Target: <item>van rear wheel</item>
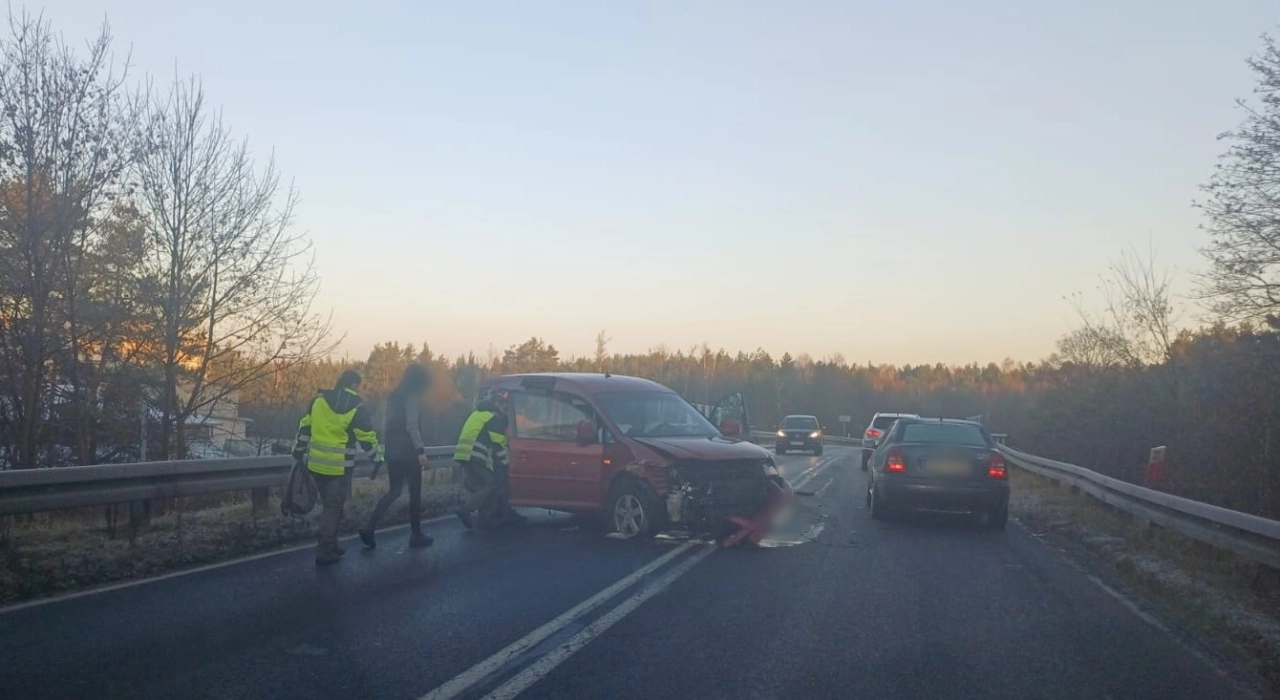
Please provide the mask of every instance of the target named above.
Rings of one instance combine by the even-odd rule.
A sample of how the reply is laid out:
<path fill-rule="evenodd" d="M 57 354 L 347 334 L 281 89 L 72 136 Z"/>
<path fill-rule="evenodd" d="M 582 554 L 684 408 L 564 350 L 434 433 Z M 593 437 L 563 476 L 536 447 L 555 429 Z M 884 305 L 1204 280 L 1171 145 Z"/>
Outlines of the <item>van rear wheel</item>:
<path fill-rule="evenodd" d="M 607 516 L 610 529 L 620 537 L 624 539 L 651 537 L 657 532 L 660 517 L 656 499 L 644 484 L 629 480 L 616 487 L 610 498 Z"/>

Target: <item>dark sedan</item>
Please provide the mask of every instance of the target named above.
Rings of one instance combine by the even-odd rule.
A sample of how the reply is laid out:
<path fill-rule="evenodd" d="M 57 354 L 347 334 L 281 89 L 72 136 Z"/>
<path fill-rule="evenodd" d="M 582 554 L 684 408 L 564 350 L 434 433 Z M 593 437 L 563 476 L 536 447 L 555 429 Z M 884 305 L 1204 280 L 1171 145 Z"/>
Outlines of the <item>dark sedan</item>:
<path fill-rule="evenodd" d="M 783 455 L 792 450 L 809 451 L 816 455 L 823 455 L 822 432 L 822 427 L 817 417 L 810 415 L 789 415 L 784 418 L 776 433 L 776 454 Z"/>
<path fill-rule="evenodd" d="M 990 527 L 1002 529 L 1007 522 L 1009 494 L 1006 462 L 985 428 L 976 422 L 944 419 L 900 418 L 871 457 L 866 499 L 873 518 L 882 519 L 892 512 L 911 510 L 955 511 L 971 513 Z"/>

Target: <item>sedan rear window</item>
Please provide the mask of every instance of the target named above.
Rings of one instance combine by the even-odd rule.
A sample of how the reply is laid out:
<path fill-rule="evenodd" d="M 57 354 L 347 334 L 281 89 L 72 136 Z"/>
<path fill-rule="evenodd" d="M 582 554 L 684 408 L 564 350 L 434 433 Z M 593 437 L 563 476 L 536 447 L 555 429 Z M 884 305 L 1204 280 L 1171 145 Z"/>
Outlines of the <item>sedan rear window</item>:
<path fill-rule="evenodd" d="M 951 423 L 912 423 L 904 427 L 901 442 L 910 443 L 954 444 L 981 447 L 987 447 L 988 443 L 980 428 L 970 425 Z"/>
<path fill-rule="evenodd" d="M 792 416 L 784 419 L 782 427 L 786 429 L 801 429 L 816 430 L 818 427 L 818 422 L 814 417 L 806 416 Z"/>

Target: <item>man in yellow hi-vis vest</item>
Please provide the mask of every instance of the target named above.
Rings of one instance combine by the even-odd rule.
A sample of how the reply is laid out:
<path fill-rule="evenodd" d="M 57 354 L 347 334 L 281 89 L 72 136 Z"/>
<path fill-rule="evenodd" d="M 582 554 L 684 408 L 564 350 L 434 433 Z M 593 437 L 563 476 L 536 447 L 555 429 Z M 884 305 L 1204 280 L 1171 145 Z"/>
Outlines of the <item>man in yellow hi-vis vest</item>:
<path fill-rule="evenodd" d="M 476 523 L 472 517 L 472 511 L 478 511 L 481 525 L 486 526 L 525 519 L 510 509 L 508 500 L 510 460 L 506 431 L 508 424 L 509 394 L 501 389 L 477 405 L 464 424 L 456 445 L 454 459 L 464 467 L 466 472 L 465 486 L 470 493 L 470 498 L 456 514 L 466 527 L 473 528 Z"/>
<path fill-rule="evenodd" d="M 338 545 L 337 532 L 351 484 L 351 471 L 355 465 L 358 448 L 371 456 L 376 464 L 382 461 L 382 451 L 368 410 L 357 392 L 361 382 L 360 374 L 352 369 L 342 373 L 333 389 L 319 391 L 300 422 L 293 454 L 294 458 L 304 460 L 315 482 L 323 509 L 319 519 L 316 564 L 321 565 L 337 562 L 344 552 Z"/>

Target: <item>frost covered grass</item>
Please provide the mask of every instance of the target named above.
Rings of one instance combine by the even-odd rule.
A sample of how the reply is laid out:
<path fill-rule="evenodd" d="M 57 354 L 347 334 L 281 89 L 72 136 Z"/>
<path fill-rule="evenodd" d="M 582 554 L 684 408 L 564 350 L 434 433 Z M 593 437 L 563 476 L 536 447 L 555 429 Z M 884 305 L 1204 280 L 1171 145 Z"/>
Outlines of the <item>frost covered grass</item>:
<path fill-rule="evenodd" d="M 1164 617 L 1179 628 L 1195 635 L 1223 658 L 1240 664 L 1262 677 L 1273 693 L 1280 697 L 1280 572 L 1242 559 L 1230 552 L 1212 547 L 1142 521 L 1041 476 L 1017 469 L 1011 471 L 1012 491 L 1011 512 L 1027 529 L 1080 556 L 1090 565 L 1119 578 L 1122 585 L 1161 610 Z"/>
<path fill-rule="evenodd" d="M 120 516 L 113 525 L 105 507 L 0 518 L 0 605 L 126 580 L 145 577 L 312 541 L 315 535 L 314 523 L 320 507 L 303 520 L 280 515 L 278 494 L 274 490 L 267 507 L 255 515 L 248 493 L 170 500 L 162 504 L 165 513 L 153 516 L 150 526 L 131 533 L 125 508 L 114 509 Z M 378 481 L 355 478 L 341 527 L 344 534 L 353 534 L 388 487 L 385 472 Z M 436 469 L 424 476 L 424 518 L 439 514 L 460 500 L 460 490 L 452 484 L 451 469 Z M 381 525 L 394 525 L 408 522 L 408 498 L 403 493 Z"/>

